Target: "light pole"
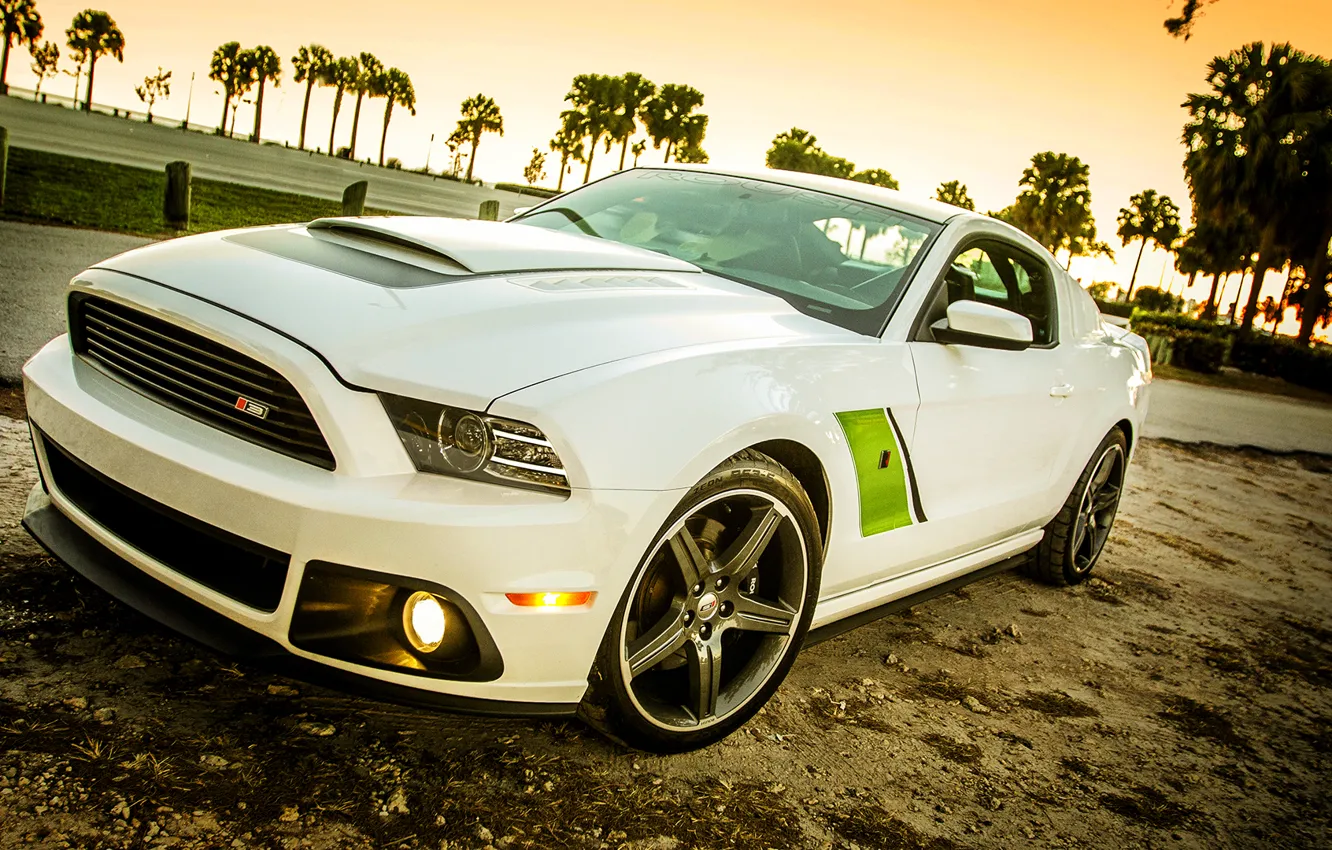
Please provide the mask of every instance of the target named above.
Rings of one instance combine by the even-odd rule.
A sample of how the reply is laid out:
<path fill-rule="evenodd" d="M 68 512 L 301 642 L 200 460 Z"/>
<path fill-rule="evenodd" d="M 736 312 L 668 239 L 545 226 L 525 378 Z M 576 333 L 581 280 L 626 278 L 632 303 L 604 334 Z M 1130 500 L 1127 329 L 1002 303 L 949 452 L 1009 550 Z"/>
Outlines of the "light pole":
<path fill-rule="evenodd" d="M 430 158 L 435 138 L 435 134 L 433 132 L 430 137 L 430 143 L 428 147 L 425 168 L 426 173 L 429 174 L 429 168 Z"/>
<path fill-rule="evenodd" d="M 188 130 L 189 121 L 192 103 L 192 93 L 195 77 L 195 72 L 192 72 L 191 76 L 191 80 L 187 102 L 187 112 L 181 129 L 184 131 Z"/>

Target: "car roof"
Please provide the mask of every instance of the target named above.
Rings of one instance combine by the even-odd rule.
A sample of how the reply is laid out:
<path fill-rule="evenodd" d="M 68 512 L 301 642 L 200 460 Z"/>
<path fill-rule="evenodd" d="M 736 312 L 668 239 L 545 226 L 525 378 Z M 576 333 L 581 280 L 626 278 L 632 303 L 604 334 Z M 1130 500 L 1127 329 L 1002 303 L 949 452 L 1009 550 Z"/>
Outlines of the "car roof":
<path fill-rule="evenodd" d="M 940 201 L 913 197 L 898 191 L 851 180 L 777 169 L 748 170 L 721 168 L 705 165 L 671 164 L 640 166 L 641 170 L 665 170 L 688 171 L 764 181 L 818 191 L 889 208 L 931 222 L 941 224 L 959 216 L 979 217 L 976 213 Z"/>

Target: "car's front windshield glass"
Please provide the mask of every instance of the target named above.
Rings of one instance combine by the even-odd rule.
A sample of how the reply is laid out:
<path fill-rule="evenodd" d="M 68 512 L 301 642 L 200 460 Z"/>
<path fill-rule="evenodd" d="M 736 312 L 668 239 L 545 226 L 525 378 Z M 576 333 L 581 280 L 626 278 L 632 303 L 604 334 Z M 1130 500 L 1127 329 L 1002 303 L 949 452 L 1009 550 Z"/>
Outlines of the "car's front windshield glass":
<path fill-rule="evenodd" d="M 893 210 L 820 192 L 762 180 L 696 172 L 648 169 L 628 171 L 556 198 L 516 219 L 519 223 L 603 238 L 680 258 L 712 272 L 782 297 L 801 311 L 862 333 L 877 334 L 924 247 L 940 226 Z"/>

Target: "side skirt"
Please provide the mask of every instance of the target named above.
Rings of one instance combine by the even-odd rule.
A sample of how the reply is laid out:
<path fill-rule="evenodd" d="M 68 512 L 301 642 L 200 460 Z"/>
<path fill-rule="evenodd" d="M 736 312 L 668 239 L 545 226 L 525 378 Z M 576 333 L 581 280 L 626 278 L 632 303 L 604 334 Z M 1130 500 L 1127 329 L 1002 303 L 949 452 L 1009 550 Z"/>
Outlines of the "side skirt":
<path fill-rule="evenodd" d="M 802 646 L 806 648 L 838 636 L 861 626 L 951 592 L 975 582 L 1021 566 L 1029 557 L 1029 553 L 1022 553 L 906 596 L 891 600 L 881 605 L 834 621 L 809 631 Z"/>

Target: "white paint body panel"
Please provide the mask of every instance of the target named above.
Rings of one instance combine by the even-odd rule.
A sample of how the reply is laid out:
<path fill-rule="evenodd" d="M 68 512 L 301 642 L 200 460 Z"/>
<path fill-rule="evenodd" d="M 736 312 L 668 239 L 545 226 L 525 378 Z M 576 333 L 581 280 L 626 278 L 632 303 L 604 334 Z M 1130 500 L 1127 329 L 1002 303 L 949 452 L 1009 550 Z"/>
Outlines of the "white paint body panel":
<path fill-rule="evenodd" d="M 818 626 L 996 562 L 1035 544 L 1105 432 L 1126 421 L 1135 440 L 1145 414 L 1150 369 L 1141 340 L 1102 325 L 1091 299 L 1050 260 L 1059 306 L 1059 345 L 1016 353 L 912 341 L 912 324 L 958 243 L 979 233 L 1004 238 L 1048 259 L 1038 245 L 997 221 L 858 184 L 770 172 L 752 177 L 829 190 L 946 223 L 878 338 L 860 335 L 803 314 L 775 296 L 700 272 L 680 261 L 589 239 L 563 237 L 515 224 L 441 223 L 428 219 L 366 222 L 473 270 L 503 272 L 413 289 L 391 289 L 238 245 L 221 233 L 187 238 L 132 251 L 79 276 L 71 287 L 147 311 L 262 361 L 286 377 L 306 400 L 338 463 L 331 472 L 268 451 L 158 405 L 80 360 L 62 336 L 24 367 L 31 422 L 92 468 L 136 491 L 217 527 L 292 555 L 286 590 L 277 612 L 261 615 L 137 553 L 53 492 L 56 508 L 121 556 L 170 587 L 293 650 L 285 634 L 305 562 L 320 560 L 429 580 L 455 590 L 474 604 L 504 656 L 504 674 L 492 683 L 426 679 L 317 657 L 320 662 L 411 687 L 512 702 L 577 702 L 612 612 L 651 541 L 687 490 L 717 464 L 744 448 L 775 440 L 801 444 L 821 463 L 831 505 Z M 534 424 L 549 438 L 569 473 L 569 498 L 416 472 L 374 392 L 386 392 L 479 410 Z M 928 522 L 862 537 L 857 474 L 836 413 L 890 407 L 908 448 Z M 503 599 L 507 591 L 594 590 L 597 601 L 584 609 L 521 610 Z M 607 285 L 536 285 L 572 275 Z M 645 274 L 659 283 L 605 282 Z"/>

